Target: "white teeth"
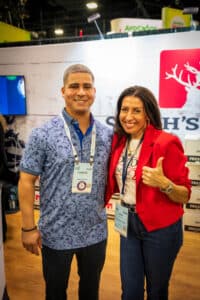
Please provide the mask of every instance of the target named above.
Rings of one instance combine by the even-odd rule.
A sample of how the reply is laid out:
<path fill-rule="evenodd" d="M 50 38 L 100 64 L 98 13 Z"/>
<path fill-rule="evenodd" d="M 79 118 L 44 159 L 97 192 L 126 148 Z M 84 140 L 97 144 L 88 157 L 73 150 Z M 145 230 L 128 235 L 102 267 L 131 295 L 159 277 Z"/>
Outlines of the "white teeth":
<path fill-rule="evenodd" d="M 133 128 L 134 126 L 134 124 L 126 124 L 124 125 L 128 128 Z"/>
<path fill-rule="evenodd" d="M 126 126 L 134 126 L 136 124 L 134 123 L 125 123 Z"/>

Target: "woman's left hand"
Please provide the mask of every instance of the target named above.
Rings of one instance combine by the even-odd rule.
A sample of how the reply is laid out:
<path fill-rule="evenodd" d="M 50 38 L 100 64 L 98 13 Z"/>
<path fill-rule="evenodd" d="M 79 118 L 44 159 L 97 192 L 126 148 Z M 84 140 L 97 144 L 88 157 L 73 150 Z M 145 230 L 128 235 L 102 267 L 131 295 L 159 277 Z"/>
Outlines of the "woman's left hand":
<path fill-rule="evenodd" d="M 155 168 L 144 166 L 142 170 L 142 175 L 143 183 L 152 187 L 156 187 L 160 188 L 165 185 L 165 182 L 169 181 L 165 176 L 163 170 L 162 162 L 163 162 L 164 157 L 160 157 L 158 160 Z"/>

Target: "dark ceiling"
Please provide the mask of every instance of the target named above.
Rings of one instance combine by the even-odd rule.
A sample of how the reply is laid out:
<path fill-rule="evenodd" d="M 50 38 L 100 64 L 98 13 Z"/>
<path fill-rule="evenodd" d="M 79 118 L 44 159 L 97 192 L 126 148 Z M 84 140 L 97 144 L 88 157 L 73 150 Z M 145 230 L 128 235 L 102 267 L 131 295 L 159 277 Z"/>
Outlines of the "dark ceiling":
<path fill-rule="evenodd" d="M 102 32 L 104 34 L 110 30 L 110 20 L 117 18 L 142 18 L 161 19 L 161 10 L 163 6 L 181 9 L 188 7 L 200 7 L 200 0 L 162 0 L 143 0 L 98 0 L 98 9 L 90 12 L 86 7 L 86 3 L 91 1 L 71 0 L 0 0 L 0 21 L 2 21 L 29 31 L 38 33 L 39 37 L 45 38 L 50 38 L 55 37 L 54 32 L 55 26 L 63 26 L 65 38 L 66 37 L 78 36 L 81 29 L 84 35 L 98 34 L 97 29 L 94 23 L 88 23 L 87 18 L 97 12 L 102 16 L 97 21 L 98 25 Z M 194 19 L 200 20 L 200 13 L 194 15 Z"/>

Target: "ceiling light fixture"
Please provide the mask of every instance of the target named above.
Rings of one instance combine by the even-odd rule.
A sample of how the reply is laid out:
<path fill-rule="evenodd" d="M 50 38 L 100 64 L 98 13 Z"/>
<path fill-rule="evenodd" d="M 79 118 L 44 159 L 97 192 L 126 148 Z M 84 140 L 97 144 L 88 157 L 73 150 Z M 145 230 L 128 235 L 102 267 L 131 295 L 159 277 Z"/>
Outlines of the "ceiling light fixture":
<path fill-rule="evenodd" d="M 197 14 L 199 11 L 199 7 L 187 7 L 183 9 L 183 14 Z"/>
<path fill-rule="evenodd" d="M 194 30 L 196 29 L 196 25 L 200 23 L 198 21 L 194 21 L 193 19 L 193 15 L 197 14 L 199 11 L 199 7 L 187 7 L 183 9 L 183 14 L 190 15 L 191 15 L 191 29 L 195 29 Z"/>
<path fill-rule="evenodd" d="M 87 8 L 93 10 L 91 9 L 96 9 L 98 6 L 99 5 L 95 2 L 89 2 L 86 4 Z"/>
<path fill-rule="evenodd" d="M 54 31 L 55 35 L 61 36 L 62 34 L 63 36 L 64 30 L 61 28 L 56 28 Z"/>
<path fill-rule="evenodd" d="M 96 20 L 101 17 L 99 13 L 96 13 L 87 18 L 89 24 L 90 23 L 94 22 L 95 25 L 99 33 L 101 39 L 104 39 L 103 35 L 98 25 Z"/>

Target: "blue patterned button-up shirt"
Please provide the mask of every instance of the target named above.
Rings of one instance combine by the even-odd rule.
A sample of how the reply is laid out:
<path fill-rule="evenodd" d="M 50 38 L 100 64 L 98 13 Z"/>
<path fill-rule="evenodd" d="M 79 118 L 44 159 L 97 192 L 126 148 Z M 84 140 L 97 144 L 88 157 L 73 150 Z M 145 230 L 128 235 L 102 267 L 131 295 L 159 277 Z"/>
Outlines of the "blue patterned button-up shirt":
<path fill-rule="evenodd" d="M 21 162 L 20 169 L 24 172 L 40 176 L 40 213 L 39 226 L 42 236 L 42 241 L 44 245 L 54 249 L 73 249 L 88 246 L 99 242 L 107 238 L 107 220 L 104 205 L 104 196 L 107 173 L 107 166 L 112 136 L 112 130 L 106 126 L 97 121 L 92 119 L 96 125 L 96 144 L 93 169 L 93 176 L 92 189 L 91 193 L 80 194 L 71 192 L 72 186 L 72 179 L 74 167 L 74 157 L 72 151 L 71 143 L 66 135 L 63 121 L 60 116 L 56 116 L 41 127 L 33 130 L 25 149 Z M 69 127 L 72 141 L 78 155 L 82 162 L 88 162 L 90 156 L 91 136 L 90 128 L 83 137 L 77 134 L 77 124 L 74 125 L 74 121 L 63 109 L 63 115 Z"/>

